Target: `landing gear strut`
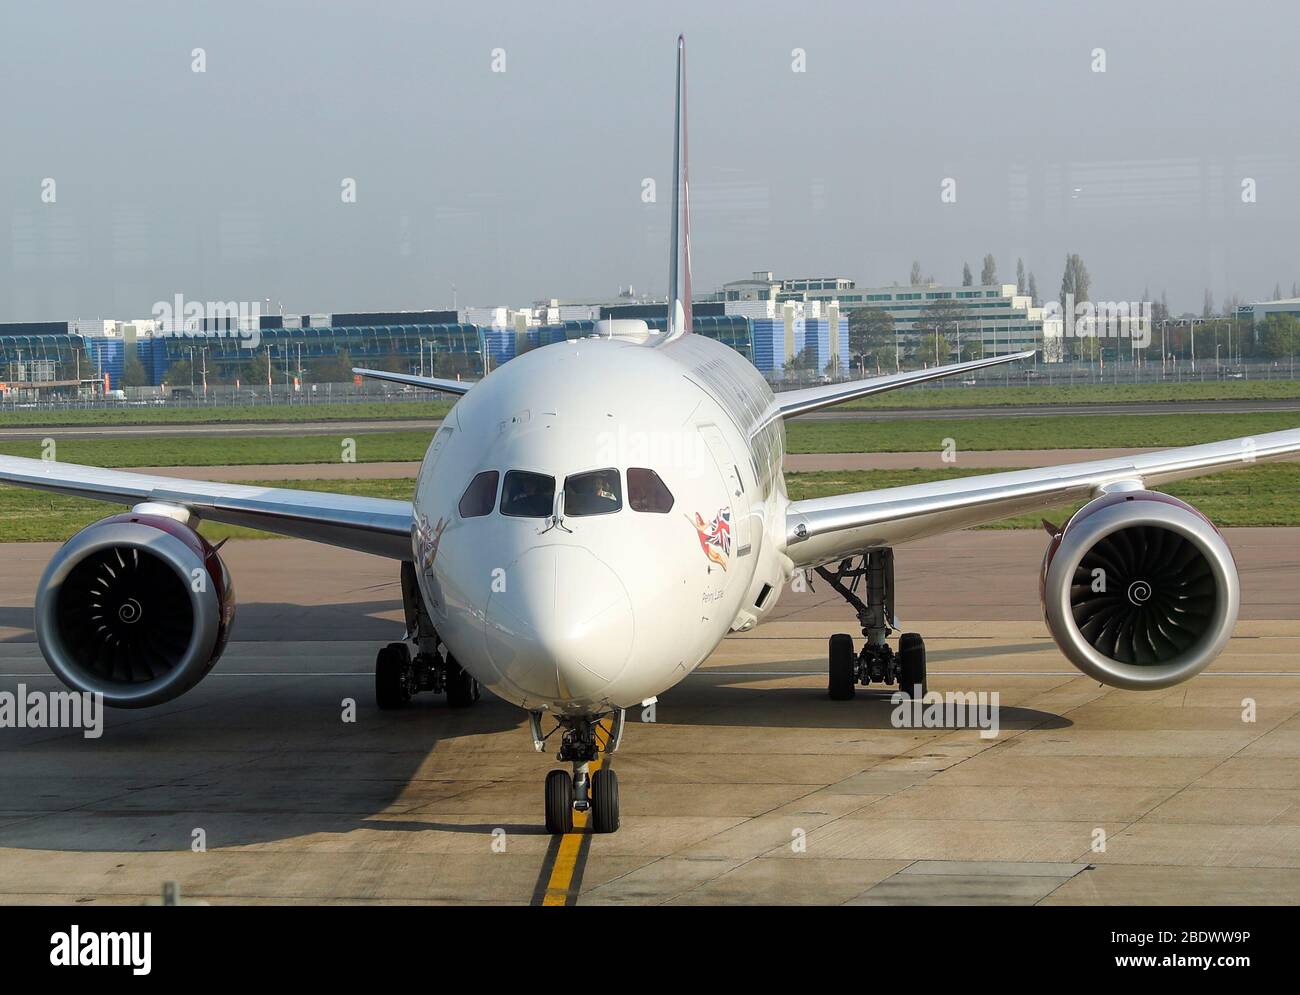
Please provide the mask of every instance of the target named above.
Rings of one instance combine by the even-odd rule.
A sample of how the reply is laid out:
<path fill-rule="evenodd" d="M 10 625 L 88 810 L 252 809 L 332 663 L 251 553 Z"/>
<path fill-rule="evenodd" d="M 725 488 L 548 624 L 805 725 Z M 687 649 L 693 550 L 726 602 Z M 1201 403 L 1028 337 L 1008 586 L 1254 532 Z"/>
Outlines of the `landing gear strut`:
<path fill-rule="evenodd" d="M 617 775 L 610 765 L 609 756 L 618 748 L 624 721 L 624 711 L 620 709 L 612 713 L 560 719 L 558 728 L 563 731 L 557 760 L 571 763 L 573 771 L 553 770 L 548 773 L 545 784 L 545 819 L 547 832 L 554 836 L 574 832 L 574 811 L 586 813 L 593 833 L 613 833 L 620 825 L 619 789 Z M 535 747 L 540 751 L 544 749 L 545 739 L 540 730 L 541 713 L 533 712 L 530 716 Z M 612 714 L 612 725 L 601 726 L 600 719 Z M 598 763 L 597 769 L 592 771 L 591 766 Z"/>
<path fill-rule="evenodd" d="M 855 656 L 852 635 L 840 633 L 830 636 L 828 692 L 833 701 L 853 699 L 857 685 L 896 684 L 901 692 L 913 697 L 923 697 L 927 689 L 924 640 L 918 633 L 902 633 L 897 652 L 886 641 L 889 631 L 898 629 L 894 609 L 893 550 L 886 548 L 843 560 L 834 571 L 820 565 L 815 570 L 830 586 L 856 609 L 865 643 Z M 866 598 L 860 597 L 858 591 L 864 585 Z"/>
<path fill-rule="evenodd" d="M 407 639 L 415 644 L 416 652 L 413 657 L 408 642 L 393 642 L 381 649 L 376 659 L 375 680 L 376 701 L 379 708 L 387 710 L 403 706 L 418 692 L 446 692 L 448 704 L 455 708 L 469 707 L 480 699 L 479 681 L 463 669 L 441 641 L 426 612 L 419 592 L 413 564 L 404 561 L 401 572 L 403 599 L 407 628 Z"/>

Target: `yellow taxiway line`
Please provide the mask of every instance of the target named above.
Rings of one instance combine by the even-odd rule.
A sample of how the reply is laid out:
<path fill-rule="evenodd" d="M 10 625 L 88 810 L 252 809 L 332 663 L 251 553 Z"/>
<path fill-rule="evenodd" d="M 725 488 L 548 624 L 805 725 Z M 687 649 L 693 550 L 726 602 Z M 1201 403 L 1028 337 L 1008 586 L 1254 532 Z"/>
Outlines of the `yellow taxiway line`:
<path fill-rule="evenodd" d="M 577 897 L 575 885 L 580 887 L 581 875 L 590 841 L 590 811 L 574 811 L 573 818 L 573 831 L 561 837 L 558 848 L 554 849 L 550 872 L 540 904 L 544 906 L 564 906 L 576 903 Z M 589 777 L 593 777 L 605 761 L 603 752 L 587 766 Z M 598 733 L 603 734 L 606 745 L 611 731 L 607 721 L 603 720 L 598 724 Z"/>

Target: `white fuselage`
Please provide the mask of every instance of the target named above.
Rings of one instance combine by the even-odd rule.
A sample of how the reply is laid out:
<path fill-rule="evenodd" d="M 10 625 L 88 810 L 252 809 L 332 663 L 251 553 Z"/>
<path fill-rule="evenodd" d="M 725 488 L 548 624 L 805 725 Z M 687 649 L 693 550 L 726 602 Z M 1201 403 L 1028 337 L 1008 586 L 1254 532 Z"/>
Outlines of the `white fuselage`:
<path fill-rule="evenodd" d="M 749 628 L 775 605 L 790 566 L 782 550 L 787 499 L 781 469 L 785 437 L 779 419 L 759 430 L 773 395 L 752 364 L 723 344 L 692 334 L 657 348 L 615 339 L 590 338 L 536 349 L 497 369 L 456 404 L 435 436 L 420 470 L 414 501 L 413 545 L 422 596 L 438 633 L 455 659 L 493 693 L 525 708 L 575 716 L 635 705 L 673 686 L 702 662 L 731 629 Z M 502 500 L 508 470 L 553 477 L 559 493 L 570 476 L 603 469 L 616 474 L 622 507 L 610 513 L 574 514 L 578 499 L 558 502 L 559 519 L 503 515 Z M 485 514 L 481 487 L 476 518 L 461 515 L 461 499 L 477 474 L 498 471 L 490 513 Z M 628 470 L 652 470 L 672 496 L 669 510 L 666 497 L 632 499 L 647 475 Z"/>

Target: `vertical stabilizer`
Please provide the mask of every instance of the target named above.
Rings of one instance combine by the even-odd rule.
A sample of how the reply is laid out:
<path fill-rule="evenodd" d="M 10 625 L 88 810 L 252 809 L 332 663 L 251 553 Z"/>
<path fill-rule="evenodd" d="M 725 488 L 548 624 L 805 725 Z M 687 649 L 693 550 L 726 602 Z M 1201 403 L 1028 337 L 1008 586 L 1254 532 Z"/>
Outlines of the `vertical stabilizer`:
<path fill-rule="evenodd" d="M 677 42 L 676 98 L 673 167 L 672 208 L 668 305 L 668 333 L 663 340 L 670 341 L 692 330 L 692 301 L 690 255 L 690 242 L 687 123 L 687 98 L 684 36 L 679 35 Z"/>

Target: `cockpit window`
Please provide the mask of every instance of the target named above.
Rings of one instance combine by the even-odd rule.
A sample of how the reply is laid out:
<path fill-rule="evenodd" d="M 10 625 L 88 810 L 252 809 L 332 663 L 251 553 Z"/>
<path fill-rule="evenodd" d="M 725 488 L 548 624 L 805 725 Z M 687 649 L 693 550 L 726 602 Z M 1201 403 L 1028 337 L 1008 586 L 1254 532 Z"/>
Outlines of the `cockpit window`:
<path fill-rule="evenodd" d="M 629 504 L 633 511 L 649 513 L 669 513 L 674 505 L 673 496 L 656 472 L 645 468 L 628 468 L 627 475 Z"/>
<path fill-rule="evenodd" d="M 611 468 L 571 475 L 566 478 L 564 488 L 564 515 L 577 517 L 607 514 L 619 511 L 622 506 L 622 498 L 620 477 L 617 470 Z"/>
<path fill-rule="evenodd" d="M 554 477 L 526 471 L 513 470 L 506 472 L 500 505 L 501 513 L 508 516 L 535 518 L 546 518 L 553 514 L 555 483 Z"/>
<path fill-rule="evenodd" d="M 481 472 L 474 477 L 461 498 L 458 506 L 461 517 L 466 518 L 481 517 L 490 514 L 495 503 L 499 475 L 497 470 Z"/>

